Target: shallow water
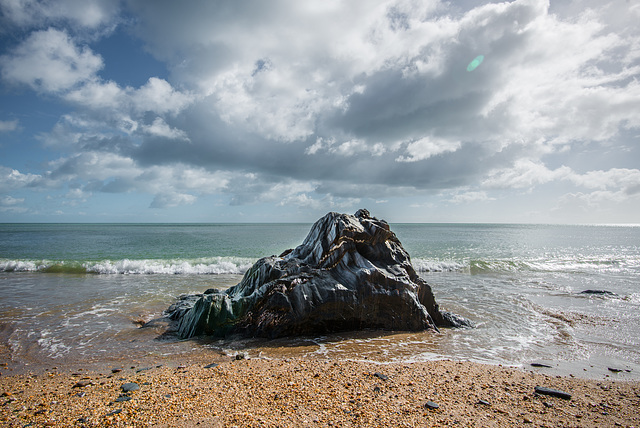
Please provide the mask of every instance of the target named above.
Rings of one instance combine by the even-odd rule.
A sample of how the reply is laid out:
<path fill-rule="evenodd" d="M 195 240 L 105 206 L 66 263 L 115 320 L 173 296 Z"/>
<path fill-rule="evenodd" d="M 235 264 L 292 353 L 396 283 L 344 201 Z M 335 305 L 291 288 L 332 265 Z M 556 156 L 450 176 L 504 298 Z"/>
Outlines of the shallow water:
<path fill-rule="evenodd" d="M 265 357 L 305 355 L 320 358 L 364 359 L 383 363 L 391 361 L 415 361 L 446 358 L 526 367 L 531 362 L 548 362 L 555 367 L 579 368 L 578 376 L 603 377 L 613 365 L 624 370 L 616 377 L 640 377 L 640 247 L 640 228 L 598 226 L 484 225 L 392 225 L 421 275 L 431 284 L 440 307 L 474 320 L 477 328 L 436 333 L 371 332 L 349 333 L 320 337 L 265 341 L 158 340 L 163 328 L 139 328 L 145 322 L 158 317 L 179 295 L 235 285 L 244 271 L 261 255 L 276 254 L 303 241 L 310 225 L 83 225 L 0 225 L 0 342 L 10 351 L 13 370 L 43 366 L 174 357 L 198 350 L 229 354 L 244 352 Z M 615 295 L 581 295 L 585 289 L 606 289 Z"/>

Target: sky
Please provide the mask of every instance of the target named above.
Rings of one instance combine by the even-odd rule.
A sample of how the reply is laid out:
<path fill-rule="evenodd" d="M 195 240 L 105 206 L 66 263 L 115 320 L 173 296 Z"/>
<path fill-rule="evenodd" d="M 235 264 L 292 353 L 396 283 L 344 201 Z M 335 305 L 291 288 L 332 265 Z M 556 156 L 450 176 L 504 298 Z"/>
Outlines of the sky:
<path fill-rule="evenodd" d="M 517 0 L 512 2 L 416 0 L 249 0 L 245 1 L 95 0 L 0 0 L 0 222 L 311 222 L 330 211 L 353 213 L 361 207 L 390 222 L 640 223 L 640 0 Z"/>

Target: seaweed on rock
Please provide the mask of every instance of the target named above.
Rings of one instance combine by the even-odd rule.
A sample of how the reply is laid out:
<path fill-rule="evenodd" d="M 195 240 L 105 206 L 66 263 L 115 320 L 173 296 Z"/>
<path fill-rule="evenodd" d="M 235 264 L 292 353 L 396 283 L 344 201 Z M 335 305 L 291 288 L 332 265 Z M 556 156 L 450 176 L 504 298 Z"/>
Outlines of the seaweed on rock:
<path fill-rule="evenodd" d="M 210 290 L 196 299 L 184 298 L 186 303 L 173 305 L 168 311 L 169 317 L 177 321 L 177 332 L 183 339 L 205 334 L 221 337 L 233 334 L 274 338 L 284 336 L 304 335 L 369 328 L 392 330 L 437 330 L 439 326 L 461 327 L 472 325 L 468 320 L 453 314 L 440 311 L 430 286 L 418 276 L 411 264 L 410 257 L 386 222 L 371 216 L 367 210 L 362 209 L 352 215 L 331 212 L 316 222 L 301 245 L 280 255 L 262 258 L 247 271 L 240 283 L 224 292 Z"/>

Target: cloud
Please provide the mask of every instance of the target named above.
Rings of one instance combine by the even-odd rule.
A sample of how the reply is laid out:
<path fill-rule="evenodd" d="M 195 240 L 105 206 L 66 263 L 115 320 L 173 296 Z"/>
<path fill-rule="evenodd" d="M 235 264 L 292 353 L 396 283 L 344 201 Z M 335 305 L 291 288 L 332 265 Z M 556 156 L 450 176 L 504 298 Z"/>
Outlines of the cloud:
<path fill-rule="evenodd" d="M 38 91 L 49 92 L 58 92 L 70 89 L 76 85 L 89 80 L 95 79 L 96 74 L 104 65 L 101 56 L 95 54 L 87 47 L 77 47 L 66 32 L 51 28 L 47 30 L 33 32 L 21 43 L 9 53 L 0 57 L 0 63 L 3 79 L 13 84 L 25 84 Z"/>
<path fill-rule="evenodd" d="M 431 158 L 433 156 L 448 152 L 454 152 L 460 148 L 461 143 L 457 141 L 450 141 L 449 140 L 426 137 L 409 143 L 406 148 L 407 156 L 399 156 L 395 161 L 402 162 L 414 162 Z"/>
<path fill-rule="evenodd" d="M 187 205 L 195 203 L 196 197 L 190 194 L 174 193 L 166 193 L 164 194 L 159 194 L 155 196 L 149 208 L 166 208 L 175 207 L 181 205 Z"/>
<path fill-rule="evenodd" d="M 451 198 L 450 202 L 457 204 L 475 202 L 491 201 L 496 199 L 495 198 L 489 197 L 485 191 L 472 191 L 468 192 L 456 194 Z"/>
<path fill-rule="evenodd" d="M 640 36 L 636 30 L 640 7 L 628 6 L 623 14 L 615 2 L 582 1 L 558 4 L 542 0 L 526 0 L 481 4 L 465 2 L 458 5 L 437 1 L 388 0 L 336 2 L 319 1 L 175 2 L 162 0 L 154 2 L 122 1 L 119 11 L 102 2 L 90 3 L 96 12 L 53 12 L 50 2 L 2 2 L 6 17 L 26 31 L 27 37 L 0 57 L 4 83 L 27 85 L 38 93 L 56 97 L 69 108 L 50 132 L 38 136 L 50 150 L 60 150 L 59 157 L 33 176 L 33 184 L 48 182 L 94 194 L 101 192 L 138 192 L 148 194 L 155 208 L 191 204 L 203 195 L 222 194 L 232 204 L 283 204 L 314 209 L 351 204 L 368 197 L 373 200 L 451 194 L 450 203 L 493 201 L 493 191 L 521 193 L 561 184 L 564 192 L 603 198 L 606 191 L 614 201 L 635 197 L 638 191 L 637 170 L 628 164 L 629 155 L 612 154 L 605 166 L 598 163 L 597 155 L 625 144 L 636 155 L 634 136 L 640 128 Z M 143 86 L 133 87 L 99 77 L 106 60 L 85 44 L 87 30 L 121 22 L 129 16 L 127 31 L 170 71 L 165 80 L 151 75 Z M 590 162 L 570 161 L 588 145 L 597 152 Z M 480 54 L 484 62 L 470 73 L 466 65 Z M 5 173 L 4 186 L 18 186 Z"/>
<path fill-rule="evenodd" d="M 0 132 L 8 132 L 16 130 L 18 127 L 18 120 L 4 121 L 0 120 Z"/>
<path fill-rule="evenodd" d="M 23 27 L 38 26 L 61 21 L 66 21 L 73 25 L 94 29 L 111 21 L 118 10 L 117 2 L 106 0 L 46 0 L 42 1 L 34 0 L 1 0 L 0 9 L 5 18 L 3 23 L 17 25 Z"/>

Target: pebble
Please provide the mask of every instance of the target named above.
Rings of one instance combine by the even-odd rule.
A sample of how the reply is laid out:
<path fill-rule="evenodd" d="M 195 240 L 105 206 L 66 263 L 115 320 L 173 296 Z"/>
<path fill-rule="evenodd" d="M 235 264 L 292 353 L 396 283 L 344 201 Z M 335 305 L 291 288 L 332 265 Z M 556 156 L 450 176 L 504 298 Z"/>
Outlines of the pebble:
<path fill-rule="evenodd" d="M 124 369 L 120 368 L 115 368 L 111 369 L 111 372 L 114 373 L 118 373 L 122 371 Z"/>
<path fill-rule="evenodd" d="M 571 394 L 568 393 L 563 391 L 558 390 L 545 387 L 536 386 L 534 389 L 536 393 L 543 395 L 547 395 L 556 397 L 568 400 L 571 399 Z"/>
<path fill-rule="evenodd" d="M 115 402 L 123 402 L 128 401 L 132 399 L 130 396 L 122 395 L 119 396 L 119 397 L 115 399 Z"/>
<path fill-rule="evenodd" d="M 79 380 L 74 386 L 73 384 L 73 388 L 80 388 L 88 386 L 93 384 L 93 382 L 89 380 Z"/>
<path fill-rule="evenodd" d="M 136 373 L 141 373 L 139 372 L 151 370 L 151 367 L 143 367 L 145 368 L 140 368 L 136 370 Z"/>
<path fill-rule="evenodd" d="M 111 412 L 106 415 L 108 418 L 108 416 L 112 416 L 118 414 L 122 412 L 122 409 L 117 409 Z"/>
<path fill-rule="evenodd" d="M 206 368 L 214 368 L 218 366 L 218 364 L 214 363 L 210 363 L 212 364 L 209 364 L 203 367 Z"/>
<path fill-rule="evenodd" d="M 530 364 L 532 367 L 547 368 L 552 368 L 552 366 L 546 364 L 538 363 L 532 363 Z"/>
<path fill-rule="evenodd" d="M 436 403 L 432 401 L 427 401 L 425 404 L 425 408 L 432 409 L 438 409 L 440 406 Z"/>
<path fill-rule="evenodd" d="M 615 373 L 618 373 L 623 371 L 623 369 L 608 367 L 608 370 Z"/>
<path fill-rule="evenodd" d="M 388 376 L 385 375 L 377 372 L 372 375 L 382 380 L 388 380 Z"/>
<path fill-rule="evenodd" d="M 487 401 L 483 400 L 478 400 L 477 404 L 486 405 L 484 406 L 488 406 L 492 405 Z"/>
<path fill-rule="evenodd" d="M 135 391 L 140 389 L 139 385 L 135 383 L 126 383 L 121 386 L 121 390 L 124 392 L 130 392 Z"/>

